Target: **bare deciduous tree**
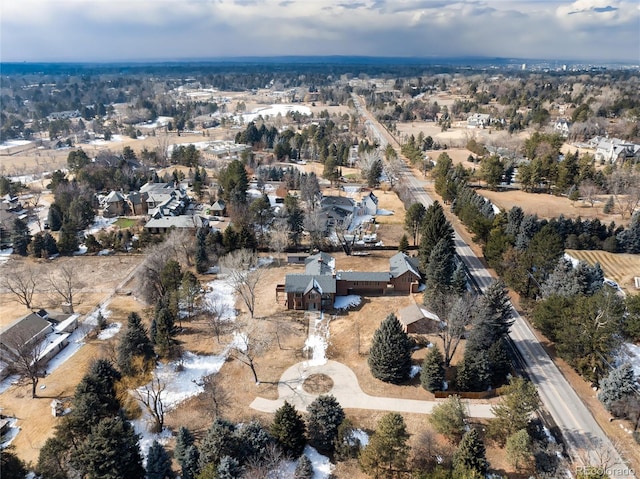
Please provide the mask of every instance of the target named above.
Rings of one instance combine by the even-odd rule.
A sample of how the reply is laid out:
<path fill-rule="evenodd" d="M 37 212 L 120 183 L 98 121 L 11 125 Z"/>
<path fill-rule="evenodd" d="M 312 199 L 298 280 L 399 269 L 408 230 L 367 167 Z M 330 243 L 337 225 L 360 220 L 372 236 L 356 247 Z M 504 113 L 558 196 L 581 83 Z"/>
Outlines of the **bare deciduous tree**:
<path fill-rule="evenodd" d="M 632 215 L 634 211 L 640 204 L 640 174 L 631 170 L 621 169 L 617 169 L 609 175 L 608 183 L 609 189 L 617 204 L 623 218 L 628 215 Z"/>
<path fill-rule="evenodd" d="M 264 274 L 264 269 L 258 267 L 258 259 L 255 253 L 247 249 L 240 249 L 232 252 L 223 257 L 220 262 L 221 268 L 221 272 L 226 274 L 227 278 L 235 292 L 238 294 L 249 311 L 251 318 L 253 318 L 255 312 L 256 290 L 259 283 Z"/>
<path fill-rule="evenodd" d="M 74 299 L 74 294 L 83 285 L 78 276 L 70 264 L 66 264 L 54 270 L 56 271 L 50 274 L 49 278 L 49 282 L 54 291 L 60 295 L 66 303 L 70 305 L 70 306 L 73 311 Z"/>
<path fill-rule="evenodd" d="M 289 239 L 291 234 L 291 230 L 285 219 L 274 223 L 271 229 L 270 234 L 269 247 L 277 254 L 278 264 L 279 266 L 281 262 L 281 254 L 287 247 L 289 243 Z"/>
<path fill-rule="evenodd" d="M 388 160 L 384 165 L 383 169 L 390 187 L 393 190 L 395 184 L 399 181 L 402 170 L 404 166 L 404 162 L 396 156 L 388 159 Z"/>
<path fill-rule="evenodd" d="M 203 387 L 204 391 L 200 396 L 201 402 L 206 410 L 212 418 L 218 417 L 227 409 L 231 406 L 231 397 L 227 391 L 223 388 L 221 378 L 217 373 L 206 377 L 195 383 Z"/>
<path fill-rule="evenodd" d="M 265 334 L 254 325 L 246 325 L 242 329 L 243 333 L 237 333 L 230 351 L 230 356 L 248 366 L 252 373 L 256 384 L 260 384 L 256 368 L 256 359 L 266 351 L 270 346 L 272 341 L 271 337 Z"/>
<path fill-rule="evenodd" d="M 474 297 L 468 294 L 459 298 L 454 295 L 441 294 L 437 296 L 435 312 L 442 321 L 437 333 L 443 342 L 443 352 L 445 363 L 445 367 L 449 367 L 452 359 L 464 335 L 466 328 L 471 321 L 473 308 L 475 303 Z"/>
<path fill-rule="evenodd" d="M 8 363 L 10 372 L 18 376 L 18 384 L 31 386 L 32 399 L 37 397 L 37 386 L 41 377 L 44 377 L 46 370 L 46 365 L 41 360 L 41 356 L 47 343 L 45 342 L 43 337 L 32 337 L 31 332 L 18 328 L 14 328 L 6 332 L 0 344 L 0 357 Z"/>
<path fill-rule="evenodd" d="M 32 309 L 33 301 L 33 297 L 37 289 L 37 278 L 38 274 L 36 270 L 30 267 L 28 270 L 16 271 L 9 275 L 6 275 L 1 284 L 15 296 L 16 301 L 23 305 L 28 309 Z"/>
<path fill-rule="evenodd" d="M 589 202 L 592 208 L 596 198 L 596 197 L 600 192 L 600 187 L 596 183 L 589 179 L 587 179 L 580 184 L 579 190 L 581 195 Z"/>
<path fill-rule="evenodd" d="M 167 385 L 158 378 L 154 378 L 150 383 L 142 388 L 135 391 L 137 397 L 151 415 L 154 422 L 151 428 L 150 432 L 161 432 L 164 426 L 165 410 L 165 405 L 163 401 L 163 394 Z"/>
<path fill-rule="evenodd" d="M 233 324 L 230 320 L 228 308 L 227 304 L 219 298 L 208 298 L 205 302 L 205 309 L 208 311 L 205 314 L 207 324 L 209 325 L 219 344 L 220 342 L 220 337 L 225 334 L 226 334 L 233 328 Z"/>

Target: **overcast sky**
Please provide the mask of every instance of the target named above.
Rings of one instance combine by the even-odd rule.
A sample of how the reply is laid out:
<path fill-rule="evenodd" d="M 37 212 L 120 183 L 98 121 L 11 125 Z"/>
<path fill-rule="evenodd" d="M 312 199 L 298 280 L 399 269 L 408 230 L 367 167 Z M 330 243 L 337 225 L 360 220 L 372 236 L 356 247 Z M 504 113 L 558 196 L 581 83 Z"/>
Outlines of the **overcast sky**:
<path fill-rule="evenodd" d="M 636 0 L 496 0 L 474 1 L 435 0 L 17 0 L 0 0 L 0 61 L 93 61 L 170 60 L 240 56 L 311 55 L 408 56 L 416 57 L 487 56 L 571 60 L 640 62 L 640 2 Z"/>

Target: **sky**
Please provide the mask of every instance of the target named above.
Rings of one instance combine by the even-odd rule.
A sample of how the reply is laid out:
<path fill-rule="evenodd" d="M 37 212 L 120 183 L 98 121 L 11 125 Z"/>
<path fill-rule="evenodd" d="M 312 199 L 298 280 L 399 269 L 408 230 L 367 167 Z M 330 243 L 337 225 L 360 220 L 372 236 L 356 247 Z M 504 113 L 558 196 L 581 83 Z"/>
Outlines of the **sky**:
<path fill-rule="evenodd" d="M 635 0 L 336 0 L 0 0 L 0 62 L 57 61 L 141 61 L 219 58 L 223 57 L 301 55 L 348 55 L 402 57 L 449 57 L 468 56 L 590 61 L 620 61 L 640 63 L 640 2 Z"/>

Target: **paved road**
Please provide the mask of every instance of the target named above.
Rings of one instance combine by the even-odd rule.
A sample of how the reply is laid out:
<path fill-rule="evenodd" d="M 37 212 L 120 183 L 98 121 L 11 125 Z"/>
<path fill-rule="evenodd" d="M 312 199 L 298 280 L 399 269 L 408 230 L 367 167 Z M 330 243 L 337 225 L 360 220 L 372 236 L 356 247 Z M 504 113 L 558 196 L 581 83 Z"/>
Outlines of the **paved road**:
<path fill-rule="evenodd" d="M 597 423 L 590 412 L 540 344 L 526 321 L 513 309 L 513 315 L 515 321 L 510 333 L 511 338 L 524 359 L 527 371 L 532 381 L 537 387 L 544 407 L 551 416 L 561 432 L 569 454 L 576 460 L 589 456 L 592 465 L 599 465 L 605 457 L 609 459 L 609 471 L 614 476 L 635 477 L 609 439 Z M 480 288 L 485 290 L 492 281 L 492 276 L 470 248 L 456 232 L 455 237 L 456 250 Z M 384 144 L 390 143 L 399 151 L 399 145 L 365 108 L 363 100 L 353 95 L 354 103 L 360 114 L 365 119 L 367 128 L 376 130 L 374 137 L 384 139 Z M 399 182 L 410 185 L 416 199 L 427 206 L 433 202 L 424 189 L 424 182 L 415 177 L 409 168 L 405 168 Z"/>
<path fill-rule="evenodd" d="M 435 401 L 415 400 L 372 396 L 365 393 L 361 390 L 356 375 L 350 368 L 343 364 L 335 361 L 328 361 L 323 365 L 309 366 L 304 362 L 298 363 L 286 370 L 283 374 L 278 384 L 278 400 L 271 400 L 258 397 L 249 406 L 254 409 L 265 412 L 274 412 L 287 401 L 301 411 L 306 411 L 307 406 L 319 395 L 307 393 L 302 386 L 306 378 L 313 374 L 319 373 L 329 376 L 333 381 L 333 386 L 328 393 L 333 395 L 343 408 L 390 411 L 410 413 L 430 414 L 434 406 L 439 405 L 442 401 Z M 470 417 L 483 418 L 492 418 L 491 404 L 467 403 Z"/>

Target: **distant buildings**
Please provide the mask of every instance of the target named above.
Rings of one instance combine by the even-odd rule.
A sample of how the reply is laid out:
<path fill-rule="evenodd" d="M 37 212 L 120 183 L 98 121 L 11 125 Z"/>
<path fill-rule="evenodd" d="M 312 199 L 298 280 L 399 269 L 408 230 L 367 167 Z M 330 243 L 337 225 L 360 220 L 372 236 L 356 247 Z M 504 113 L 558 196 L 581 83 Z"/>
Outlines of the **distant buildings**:
<path fill-rule="evenodd" d="M 640 145 L 636 144 L 616 138 L 595 137 L 588 142 L 588 146 L 595 149 L 595 157 L 596 161 L 607 163 L 623 163 L 627 161 L 636 162 L 640 162 Z"/>

